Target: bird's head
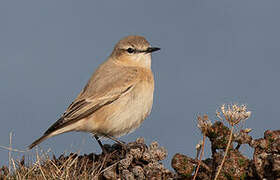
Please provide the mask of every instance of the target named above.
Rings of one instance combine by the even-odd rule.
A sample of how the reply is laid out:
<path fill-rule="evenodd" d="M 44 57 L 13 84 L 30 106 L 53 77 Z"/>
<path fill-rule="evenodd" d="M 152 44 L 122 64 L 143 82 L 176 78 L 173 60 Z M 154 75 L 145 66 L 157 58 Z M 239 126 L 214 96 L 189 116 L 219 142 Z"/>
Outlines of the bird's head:
<path fill-rule="evenodd" d="M 134 35 L 132 36 L 128 36 L 122 39 L 115 45 L 114 50 L 111 55 L 111 58 L 116 61 L 124 65 L 129 66 L 141 66 L 146 68 L 150 68 L 151 66 L 151 53 L 155 51 L 160 50 L 160 48 L 155 47 L 151 47 L 149 43 L 145 38 L 141 36 Z"/>

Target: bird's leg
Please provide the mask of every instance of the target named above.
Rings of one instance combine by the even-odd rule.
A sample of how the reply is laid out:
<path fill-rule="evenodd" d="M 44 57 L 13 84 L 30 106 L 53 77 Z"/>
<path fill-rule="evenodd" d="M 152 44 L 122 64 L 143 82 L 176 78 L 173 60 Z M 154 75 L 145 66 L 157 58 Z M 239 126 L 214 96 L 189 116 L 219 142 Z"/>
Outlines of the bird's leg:
<path fill-rule="evenodd" d="M 107 152 L 102 143 L 97 135 L 94 135 L 94 137 L 97 141 L 102 150 L 103 153 L 106 154 L 107 154 Z"/>
<path fill-rule="evenodd" d="M 103 135 L 106 137 L 116 142 L 122 146 L 125 151 L 127 151 L 127 145 L 125 144 L 126 143 L 118 139 L 113 136 L 107 135 Z"/>
<path fill-rule="evenodd" d="M 122 141 L 118 139 L 113 136 L 106 135 L 104 136 L 120 144 L 121 145 L 125 145 L 125 142 Z"/>

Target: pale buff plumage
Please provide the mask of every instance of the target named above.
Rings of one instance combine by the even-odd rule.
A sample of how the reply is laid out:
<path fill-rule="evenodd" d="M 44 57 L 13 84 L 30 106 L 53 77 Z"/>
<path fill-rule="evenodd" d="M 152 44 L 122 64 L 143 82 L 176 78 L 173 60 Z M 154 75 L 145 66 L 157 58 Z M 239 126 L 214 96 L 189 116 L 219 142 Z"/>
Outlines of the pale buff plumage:
<path fill-rule="evenodd" d="M 67 109 L 60 119 L 51 126 L 44 134 L 44 135 L 30 145 L 30 149 L 50 137 L 63 133 L 71 131 L 81 131 L 90 132 L 96 136 L 117 137 L 126 134 L 136 129 L 150 113 L 152 108 L 154 87 L 154 81 L 153 74 L 151 70 L 151 52 L 158 50 L 160 48 L 152 48 L 145 38 L 140 36 L 128 36 L 119 41 L 116 45 L 110 57 L 104 63 L 100 65 L 87 84 L 74 101 Z"/>

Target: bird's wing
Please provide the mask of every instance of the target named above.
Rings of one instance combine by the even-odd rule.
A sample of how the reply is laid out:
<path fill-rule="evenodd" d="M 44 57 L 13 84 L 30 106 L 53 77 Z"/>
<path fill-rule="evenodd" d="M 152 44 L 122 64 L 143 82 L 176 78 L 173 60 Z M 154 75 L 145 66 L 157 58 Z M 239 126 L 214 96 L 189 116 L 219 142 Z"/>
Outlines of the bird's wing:
<path fill-rule="evenodd" d="M 118 99 L 122 96 L 128 93 L 134 87 L 137 82 L 137 75 L 138 75 L 137 71 L 133 70 L 128 72 L 128 76 L 123 76 L 123 73 L 119 74 L 115 74 L 113 81 L 109 81 L 103 85 L 103 88 L 100 88 L 97 92 L 92 95 L 82 96 L 78 97 L 67 109 L 61 118 L 52 125 L 44 134 L 46 135 L 51 133 L 66 126 L 76 122 L 90 115 L 102 107 L 112 103 Z M 84 94 L 86 93 L 84 90 Z"/>

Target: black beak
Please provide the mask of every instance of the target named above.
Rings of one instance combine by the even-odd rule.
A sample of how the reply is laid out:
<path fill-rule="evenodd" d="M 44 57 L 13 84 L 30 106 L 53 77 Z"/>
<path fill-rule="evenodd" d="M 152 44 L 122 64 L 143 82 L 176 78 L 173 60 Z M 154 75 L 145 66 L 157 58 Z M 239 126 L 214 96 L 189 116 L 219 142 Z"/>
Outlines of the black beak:
<path fill-rule="evenodd" d="M 156 47 L 148 47 L 146 51 L 144 52 L 148 53 L 152 53 L 152 52 L 160 50 L 160 48 Z"/>

